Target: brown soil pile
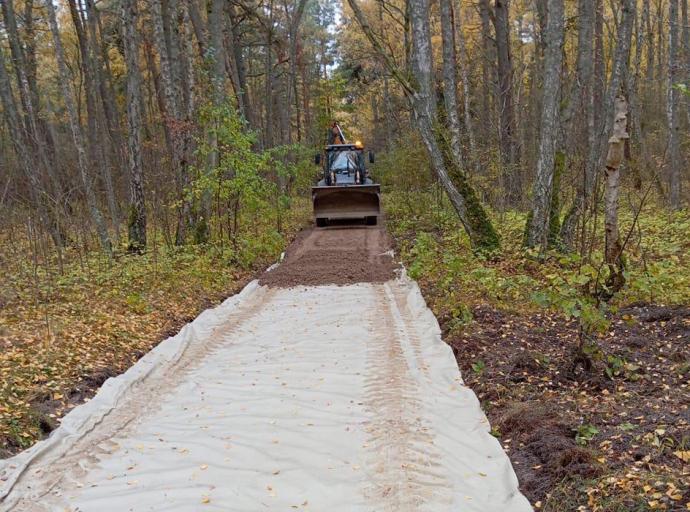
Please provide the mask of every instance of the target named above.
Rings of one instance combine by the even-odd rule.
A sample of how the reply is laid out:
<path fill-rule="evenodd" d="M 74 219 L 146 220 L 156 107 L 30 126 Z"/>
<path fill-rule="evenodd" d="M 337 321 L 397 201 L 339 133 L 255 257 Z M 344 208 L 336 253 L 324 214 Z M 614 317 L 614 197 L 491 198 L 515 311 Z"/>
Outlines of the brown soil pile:
<path fill-rule="evenodd" d="M 301 285 L 325 285 L 330 284 L 345 285 L 363 282 L 379 283 L 387 281 L 395 277 L 395 264 L 389 252 L 392 247 L 391 240 L 383 227 L 346 226 L 338 226 L 322 229 L 309 229 L 302 232 L 287 250 L 285 260 L 275 269 L 262 275 L 259 283 L 272 287 L 291 287 Z"/>

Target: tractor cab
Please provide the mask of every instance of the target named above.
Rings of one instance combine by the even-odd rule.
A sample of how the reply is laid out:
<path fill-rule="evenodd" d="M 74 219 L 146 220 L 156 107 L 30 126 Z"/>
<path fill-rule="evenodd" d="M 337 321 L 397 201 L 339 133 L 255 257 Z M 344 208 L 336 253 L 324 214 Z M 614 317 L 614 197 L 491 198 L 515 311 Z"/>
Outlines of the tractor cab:
<path fill-rule="evenodd" d="M 329 144 L 325 146 L 324 153 L 315 155 L 315 163 L 322 166 L 322 179 L 312 189 L 312 196 L 316 225 L 322 227 L 328 225 L 330 220 L 343 219 L 363 219 L 369 225 L 375 225 L 380 215 L 380 186 L 372 181 L 366 168 L 363 144 L 358 141 L 353 144 L 346 143 L 340 129 L 336 124 L 332 133 L 333 137 L 329 137 Z M 369 152 L 369 162 L 374 164 L 374 154 Z"/>
<path fill-rule="evenodd" d="M 364 149 L 360 142 L 353 144 L 339 144 L 326 146 L 325 151 L 324 174 L 323 180 L 318 184 L 322 186 L 329 186 L 337 184 L 342 185 L 363 185 L 372 183 L 368 176 L 368 172 L 365 164 Z M 369 162 L 373 162 L 373 153 L 369 153 Z"/>

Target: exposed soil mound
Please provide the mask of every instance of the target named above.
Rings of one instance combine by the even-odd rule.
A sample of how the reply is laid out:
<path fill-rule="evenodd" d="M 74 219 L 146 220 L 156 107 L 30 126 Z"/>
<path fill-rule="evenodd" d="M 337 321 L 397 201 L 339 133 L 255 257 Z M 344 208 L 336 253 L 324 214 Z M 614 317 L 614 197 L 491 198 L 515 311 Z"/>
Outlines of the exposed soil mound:
<path fill-rule="evenodd" d="M 380 283 L 395 278 L 395 264 L 390 252 L 392 247 L 391 241 L 385 229 L 380 227 L 348 226 L 341 226 L 322 229 L 309 229 L 302 232 L 286 251 L 286 258 L 277 268 L 260 276 L 260 284 L 272 287 L 290 287 L 302 285 L 325 285 L 329 284 L 344 285 L 362 282 Z"/>
<path fill-rule="evenodd" d="M 593 478 L 599 474 L 590 451 L 576 444 L 573 431 L 569 426 L 561 422 L 557 414 L 542 405 L 529 402 L 524 404 L 517 404 L 507 409 L 503 416 L 498 419 L 497 425 L 503 435 L 512 439 L 512 444 L 520 446 L 519 450 L 512 453 L 513 462 L 520 473 L 521 490 L 529 495 L 543 496 L 561 480 L 567 477 Z M 520 471 L 529 468 L 533 471 Z"/>
<path fill-rule="evenodd" d="M 667 322 L 676 319 L 690 318 L 690 307 L 680 305 L 672 306 L 664 306 L 645 304 L 636 304 L 622 310 L 621 313 L 633 315 L 643 322 Z"/>

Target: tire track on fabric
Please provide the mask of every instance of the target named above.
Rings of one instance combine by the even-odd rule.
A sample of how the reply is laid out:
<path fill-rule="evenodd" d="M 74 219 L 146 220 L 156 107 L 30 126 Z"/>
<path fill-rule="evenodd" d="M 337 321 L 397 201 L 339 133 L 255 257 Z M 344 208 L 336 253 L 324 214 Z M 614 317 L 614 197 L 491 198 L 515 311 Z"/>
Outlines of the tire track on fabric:
<path fill-rule="evenodd" d="M 385 284 L 376 288 L 377 306 L 369 321 L 373 334 L 367 349 L 367 375 L 365 381 L 365 410 L 371 419 L 366 428 L 367 469 L 370 475 L 370 483 L 365 490 L 365 494 L 377 511 L 386 512 L 438 511 L 450 505 L 452 497 L 450 484 L 439 461 L 441 457 L 434 443 L 435 434 L 429 422 L 423 418 L 423 405 L 419 397 L 418 388 L 420 375 L 409 357 L 414 351 L 406 332 L 405 325 L 395 320 L 397 307 Z"/>

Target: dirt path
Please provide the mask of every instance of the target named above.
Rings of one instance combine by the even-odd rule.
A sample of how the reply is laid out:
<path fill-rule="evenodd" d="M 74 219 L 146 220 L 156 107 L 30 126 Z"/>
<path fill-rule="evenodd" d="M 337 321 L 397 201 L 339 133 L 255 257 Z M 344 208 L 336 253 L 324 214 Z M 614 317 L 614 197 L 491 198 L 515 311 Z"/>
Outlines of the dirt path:
<path fill-rule="evenodd" d="M 494 437 L 472 391 L 463 384 L 450 348 L 441 340 L 438 325 L 425 305 L 416 284 L 404 278 L 391 280 L 394 267 L 384 231 L 378 229 L 309 231 L 289 250 L 286 262 L 260 279 L 269 286 L 250 285 L 241 296 L 199 318 L 177 337 L 169 339 L 122 377 L 119 394 L 107 389 L 73 412 L 49 440 L 0 468 L 0 510 L 27 511 L 78 510 L 84 512 L 234 510 L 240 511 L 293 510 L 361 512 L 524 511 L 532 510 L 517 488 L 517 480 L 509 461 Z M 337 271 L 345 261 L 366 261 L 344 277 Z M 335 281 L 335 285 L 285 287 L 299 276 L 311 284 Z M 373 282 L 361 282 L 367 275 Z"/>
<path fill-rule="evenodd" d="M 286 252 L 285 261 L 276 269 L 261 276 L 260 283 L 272 287 L 286 287 L 303 285 L 312 286 L 330 284 L 345 285 L 363 282 L 382 283 L 394 278 L 395 265 L 391 256 L 392 243 L 384 227 L 364 227 L 342 226 L 323 229 L 316 228 L 303 231 Z"/>

